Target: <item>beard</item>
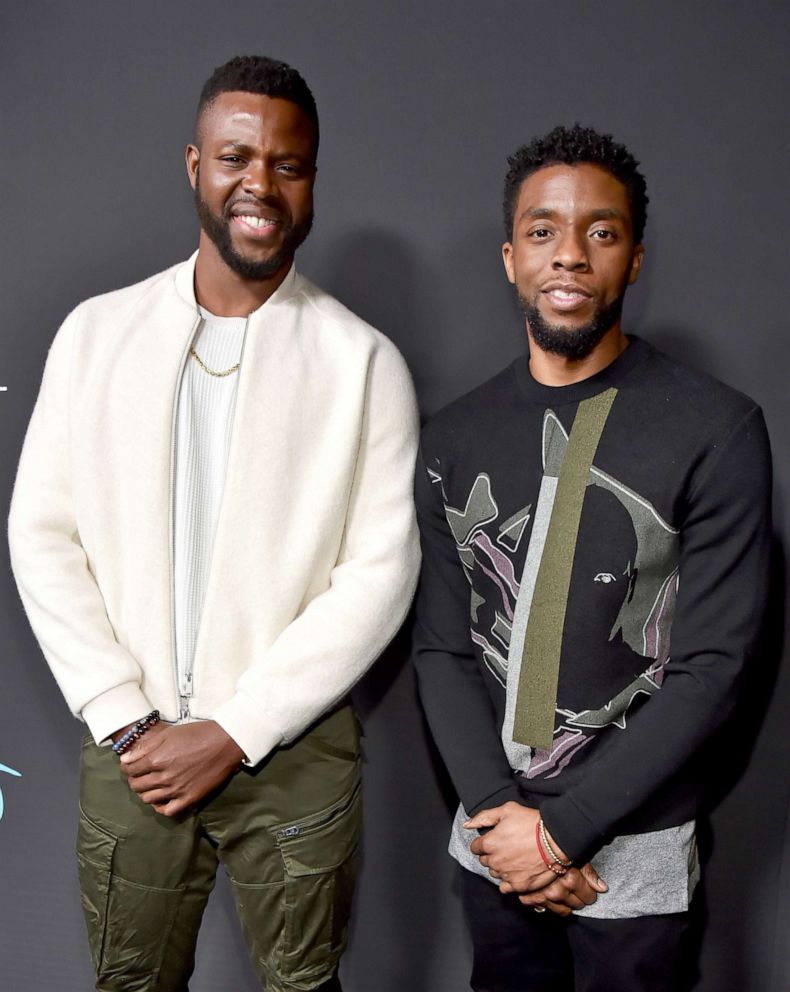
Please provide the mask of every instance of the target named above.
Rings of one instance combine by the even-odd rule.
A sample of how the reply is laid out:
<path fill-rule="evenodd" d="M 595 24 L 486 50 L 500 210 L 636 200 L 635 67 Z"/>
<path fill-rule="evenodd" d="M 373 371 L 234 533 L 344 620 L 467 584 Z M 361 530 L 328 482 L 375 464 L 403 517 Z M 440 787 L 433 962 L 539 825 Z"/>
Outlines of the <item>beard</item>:
<path fill-rule="evenodd" d="M 559 324 L 551 324 L 546 321 L 535 304 L 519 294 L 519 303 L 528 323 L 529 330 L 536 345 L 543 351 L 573 360 L 581 360 L 587 357 L 619 319 L 621 315 L 624 297 L 624 292 L 610 303 L 597 309 L 592 318 L 587 324 L 580 327 L 571 327 Z"/>
<path fill-rule="evenodd" d="M 283 239 L 275 254 L 264 260 L 250 259 L 238 251 L 232 242 L 230 204 L 226 207 L 221 217 L 213 213 L 201 194 L 198 174 L 194 191 L 194 198 L 197 215 L 202 229 L 217 249 L 224 263 L 235 273 L 245 280 L 263 280 L 271 278 L 279 272 L 284 265 L 290 262 L 296 250 L 303 242 L 311 230 L 313 219 L 312 211 L 302 222 L 294 223 L 290 217 L 282 222 Z"/>

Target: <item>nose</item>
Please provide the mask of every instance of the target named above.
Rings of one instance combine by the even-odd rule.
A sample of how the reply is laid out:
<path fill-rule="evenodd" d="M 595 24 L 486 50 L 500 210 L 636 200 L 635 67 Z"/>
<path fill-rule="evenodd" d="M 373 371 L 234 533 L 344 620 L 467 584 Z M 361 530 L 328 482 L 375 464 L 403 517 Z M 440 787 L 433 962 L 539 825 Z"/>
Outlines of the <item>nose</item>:
<path fill-rule="evenodd" d="M 555 243 L 555 250 L 552 265 L 555 269 L 563 269 L 569 271 L 583 271 L 587 269 L 589 264 L 586 238 L 580 233 L 572 229 L 564 231 Z"/>
<path fill-rule="evenodd" d="M 274 180 L 274 172 L 265 162 L 257 161 L 251 161 L 242 180 L 242 187 L 245 191 L 258 198 L 263 198 L 276 192 L 276 184 Z"/>

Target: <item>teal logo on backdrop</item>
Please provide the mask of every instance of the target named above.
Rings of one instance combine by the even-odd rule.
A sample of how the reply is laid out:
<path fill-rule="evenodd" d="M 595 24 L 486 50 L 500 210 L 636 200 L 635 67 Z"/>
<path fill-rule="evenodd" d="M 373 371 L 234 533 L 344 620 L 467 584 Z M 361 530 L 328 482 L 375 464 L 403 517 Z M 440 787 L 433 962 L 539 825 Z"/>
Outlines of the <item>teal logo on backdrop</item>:
<path fill-rule="evenodd" d="M 5 773 L 15 777 L 21 777 L 21 773 L 1 763 L 0 764 L 0 773 Z M 4 812 L 4 799 L 2 789 L 0 786 L 0 819 L 2 819 Z"/>

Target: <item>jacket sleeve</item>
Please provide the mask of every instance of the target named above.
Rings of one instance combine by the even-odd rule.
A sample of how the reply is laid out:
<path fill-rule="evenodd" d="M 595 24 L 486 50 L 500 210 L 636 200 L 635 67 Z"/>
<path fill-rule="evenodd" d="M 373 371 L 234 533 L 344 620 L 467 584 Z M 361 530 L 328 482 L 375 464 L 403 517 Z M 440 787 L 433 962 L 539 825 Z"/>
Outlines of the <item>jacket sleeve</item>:
<path fill-rule="evenodd" d="M 303 612 L 284 629 L 264 655 L 239 678 L 234 696 L 211 715 L 241 747 L 252 765 L 261 760 L 272 748 L 295 739 L 320 716 L 343 698 L 388 644 L 406 617 L 413 595 L 419 567 L 419 548 L 412 495 L 413 474 L 418 431 L 417 407 L 411 377 L 401 356 L 390 342 L 383 338 L 374 352 L 368 374 L 363 425 L 339 558 L 331 573 L 329 588 L 311 600 Z"/>
<path fill-rule="evenodd" d="M 482 808 L 500 805 L 509 800 L 520 801 L 520 795 L 502 746 L 495 710 L 474 650 L 470 634 L 470 589 L 444 511 L 441 481 L 431 481 L 421 453 L 418 462 L 415 483 L 417 513 L 422 551 L 422 566 L 417 602 L 417 621 L 414 636 L 414 659 L 422 703 L 434 738 L 466 812 L 472 815 Z"/>
<path fill-rule="evenodd" d="M 79 316 L 79 308 L 65 320 L 50 349 L 40 391 L 24 442 L 10 509 L 9 538 L 11 562 L 20 595 L 38 642 L 72 712 L 85 720 L 98 743 L 152 709 L 140 688 L 142 675 L 139 664 L 117 641 L 80 540 L 71 494 L 69 418 L 70 365 Z"/>
<path fill-rule="evenodd" d="M 627 722 L 627 726 L 573 788 L 543 804 L 540 810 L 553 837 L 569 857 L 585 861 L 616 834 L 618 823 L 633 812 L 678 772 L 719 726 L 734 712 L 742 669 L 754 661 L 769 583 L 771 468 L 769 440 L 760 409 L 754 407 L 720 445 L 705 478 L 691 491 L 680 531 L 681 542 L 678 595 L 671 633 L 671 658 L 666 667 L 663 685 Z"/>

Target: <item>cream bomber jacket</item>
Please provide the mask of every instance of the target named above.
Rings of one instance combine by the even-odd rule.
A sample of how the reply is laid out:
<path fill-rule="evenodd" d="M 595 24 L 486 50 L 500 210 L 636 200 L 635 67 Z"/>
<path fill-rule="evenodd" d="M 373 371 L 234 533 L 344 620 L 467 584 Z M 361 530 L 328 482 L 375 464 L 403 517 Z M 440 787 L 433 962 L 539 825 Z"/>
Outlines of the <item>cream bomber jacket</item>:
<path fill-rule="evenodd" d="M 194 662 L 192 717 L 216 719 L 255 764 L 277 746 L 292 740 L 347 693 L 392 637 L 409 609 L 420 557 L 411 496 L 419 417 L 406 364 L 391 342 L 293 270 L 250 321 L 243 356 L 226 481 Z M 198 319 L 193 283 L 195 257 L 136 285 L 86 301 L 70 313 L 53 342 L 20 461 L 9 521 L 12 566 L 30 622 L 70 708 L 86 722 L 97 743 L 155 707 L 171 722 L 179 717 L 173 630 L 172 535 L 173 424 L 178 385 Z"/>

